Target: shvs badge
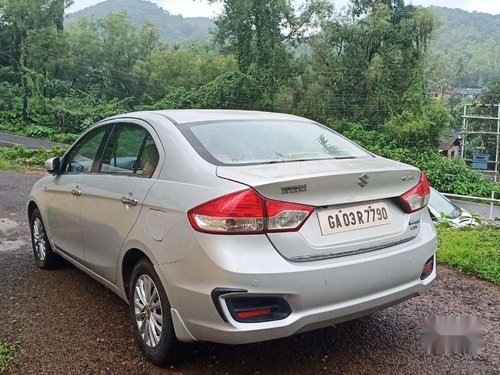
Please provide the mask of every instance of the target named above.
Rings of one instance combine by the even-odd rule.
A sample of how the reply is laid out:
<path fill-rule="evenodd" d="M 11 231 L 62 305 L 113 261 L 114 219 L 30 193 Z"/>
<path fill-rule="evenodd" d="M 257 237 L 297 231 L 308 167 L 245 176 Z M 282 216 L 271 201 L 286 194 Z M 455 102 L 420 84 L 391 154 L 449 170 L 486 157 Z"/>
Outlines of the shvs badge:
<path fill-rule="evenodd" d="M 424 320 L 422 332 L 422 339 L 424 350 L 429 354 L 481 354 L 483 347 L 484 329 L 480 318 L 468 316 L 451 316 L 446 317 L 429 317 Z"/>

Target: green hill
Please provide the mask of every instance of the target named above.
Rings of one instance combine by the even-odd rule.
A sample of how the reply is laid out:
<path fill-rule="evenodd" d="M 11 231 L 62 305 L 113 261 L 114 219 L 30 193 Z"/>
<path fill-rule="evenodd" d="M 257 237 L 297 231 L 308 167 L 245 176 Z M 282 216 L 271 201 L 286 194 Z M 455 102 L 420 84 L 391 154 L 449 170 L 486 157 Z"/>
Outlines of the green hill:
<path fill-rule="evenodd" d="M 137 27 L 141 27 L 148 23 L 155 25 L 161 31 L 161 36 L 164 41 L 178 43 L 193 41 L 206 41 L 211 37 L 210 30 L 213 26 L 213 19 L 200 17 L 196 18 L 185 18 L 179 15 L 173 15 L 159 7 L 155 4 L 148 1 L 138 0 L 107 0 L 96 5 L 81 10 L 74 13 L 67 14 L 65 20 L 67 25 L 71 25 L 71 23 L 82 19 L 100 19 L 111 13 L 119 13 L 126 12 L 132 23 Z"/>
<path fill-rule="evenodd" d="M 500 76 L 500 15 L 493 15 L 434 6 L 430 8 L 441 21 L 441 25 L 431 46 L 431 52 L 439 56 L 430 60 L 434 62 L 433 70 L 429 75 L 431 80 L 435 81 L 436 85 L 445 83 L 451 86 L 476 87 L 482 87 Z M 126 12 L 132 23 L 139 27 L 149 22 L 159 28 L 163 41 L 178 43 L 209 40 L 211 36 L 210 31 L 214 26 L 213 20 L 209 18 L 187 18 L 177 15 L 173 15 L 154 4 L 148 1 L 138 0 L 107 0 L 96 5 L 67 15 L 65 20 L 69 24 L 77 20 L 88 18 L 100 19 L 110 13 Z"/>
<path fill-rule="evenodd" d="M 496 15 L 439 7 L 430 7 L 434 14 L 440 19 L 442 26 L 437 32 L 436 37 L 431 46 L 431 50 L 441 58 L 441 70 L 439 74 L 452 85 L 460 85 L 464 87 L 482 87 L 500 76 L 500 15 Z"/>

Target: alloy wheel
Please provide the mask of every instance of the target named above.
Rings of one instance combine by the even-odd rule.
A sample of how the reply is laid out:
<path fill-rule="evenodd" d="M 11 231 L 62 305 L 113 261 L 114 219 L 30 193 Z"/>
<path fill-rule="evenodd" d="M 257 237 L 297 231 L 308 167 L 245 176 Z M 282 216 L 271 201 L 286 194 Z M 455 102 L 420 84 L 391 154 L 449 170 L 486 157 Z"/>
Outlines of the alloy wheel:
<path fill-rule="evenodd" d="M 156 348 L 159 344 L 163 327 L 163 314 L 160 297 L 158 290 L 153 280 L 147 274 L 143 274 L 137 278 L 134 291 L 134 313 L 137 326 L 141 338 L 146 345 L 151 348 Z"/>
<path fill-rule="evenodd" d="M 33 220 L 33 238 L 35 250 L 36 257 L 41 261 L 45 261 L 47 253 L 47 249 L 45 229 L 41 220 L 38 217 Z"/>

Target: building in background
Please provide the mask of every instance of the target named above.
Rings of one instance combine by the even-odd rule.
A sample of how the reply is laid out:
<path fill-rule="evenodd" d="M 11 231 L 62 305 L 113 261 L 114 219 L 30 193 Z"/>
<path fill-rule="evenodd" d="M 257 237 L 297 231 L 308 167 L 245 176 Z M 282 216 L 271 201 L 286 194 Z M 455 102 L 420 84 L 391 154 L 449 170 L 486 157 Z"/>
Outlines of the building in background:
<path fill-rule="evenodd" d="M 461 143 L 462 139 L 459 135 L 455 134 L 449 138 L 439 146 L 439 152 L 441 155 L 446 157 L 450 159 L 454 159 L 461 156 Z"/>

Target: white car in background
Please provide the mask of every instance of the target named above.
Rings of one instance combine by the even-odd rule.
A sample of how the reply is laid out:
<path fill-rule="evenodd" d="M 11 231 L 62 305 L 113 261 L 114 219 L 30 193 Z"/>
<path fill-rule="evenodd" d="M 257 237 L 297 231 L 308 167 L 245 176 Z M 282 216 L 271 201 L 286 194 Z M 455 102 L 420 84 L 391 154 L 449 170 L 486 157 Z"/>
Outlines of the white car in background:
<path fill-rule="evenodd" d="M 427 207 L 433 220 L 437 223 L 446 222 L 450 224 L 450 226 L 455 227 L 478 226 L 480 224 L 470 212 L 456 205 L 435 189 L 431 187 L 431 192 L 429 202 Z"/>

